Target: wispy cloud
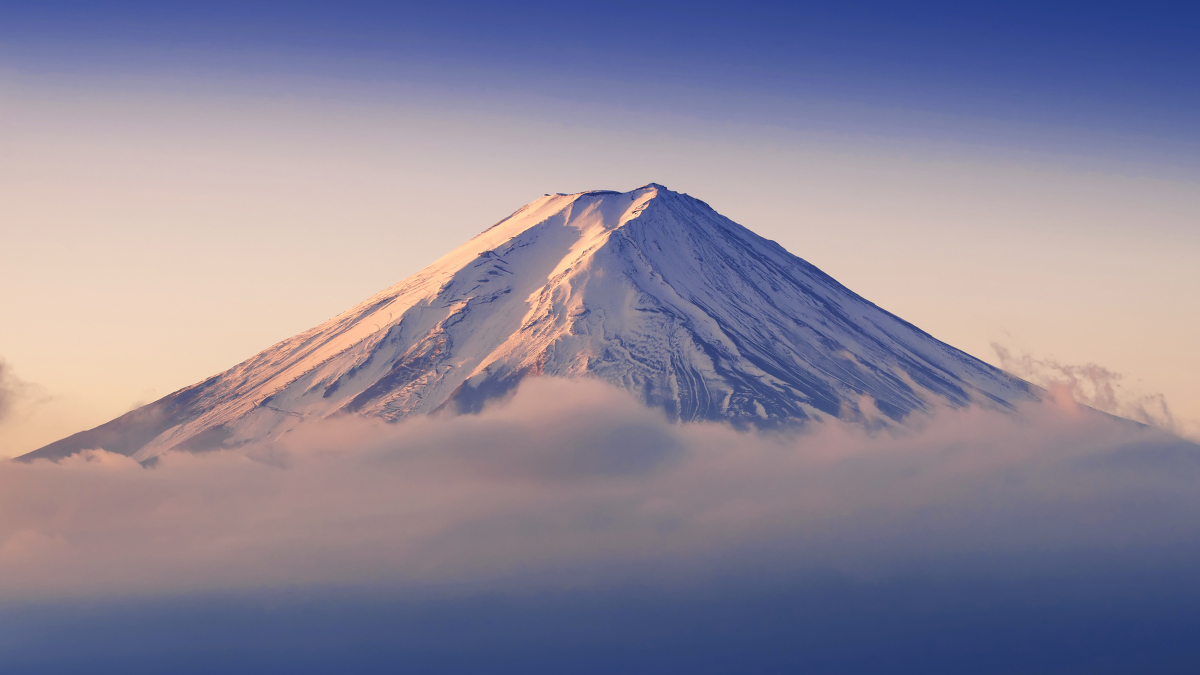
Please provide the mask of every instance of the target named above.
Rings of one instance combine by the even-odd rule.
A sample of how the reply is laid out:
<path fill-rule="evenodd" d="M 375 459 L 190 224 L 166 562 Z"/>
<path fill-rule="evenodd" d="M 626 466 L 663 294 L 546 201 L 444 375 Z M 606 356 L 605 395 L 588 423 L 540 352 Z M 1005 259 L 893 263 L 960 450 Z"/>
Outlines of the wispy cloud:
<path fill-rule="evenodd" d="M 946 410 L 912 430 L 873 433 L 830 421 L 797 436 L 739 432 L 721 424 L 672 425 L 621 392 L 598 383 L 536 379 L 525 384 L 513 399 L 475 416 L 415 419 L 394 426 L 354 418 L 318 423 L 271 444 L 208 454 L 168 453 L 153 470 L 99 449 L 54 464 L 47 461 L 0 466 L 0 597 L 119 593 L 160 593 L 302 584 L 357 584 L 420 588 L 502 584 L 581 587 L 636 580 L 665 584 L 701 584 L 727 574 L 800 575 L 823 570 L 853 575 L 887 576 L 918 568 L 1004 575 L 1101 550 L 1116 558 L 1153 550 L 1194 557 L 1200 528 L 1200 453 L 1187 441 L 1060 402 L 1031 406 L 1017 415 L 975 409 Z"/>
<path fill-rule="evenodd" d="M 11 366 L 0 358 L 0 422 L 5 421 L 11 414 L 26 385 L 13 375 Z"/>
<path fill-rule="evenodd" d="M 1067 394 L 1075 401 L 1102 411 L 1163 429 L 1171 433 L 1180 434 L 1184 432 L 1181 422 L 1174 415 L 1164 394 L 1139 392 L 1124 385 L 1124 376 L 1094 362 L 1081 365 L 1066 364 L 1051 358 L 1040 358 L 1027 353 L 1018 353 L 994 341 L 991 345 L 1003 369 L 1042 387 Z"/>

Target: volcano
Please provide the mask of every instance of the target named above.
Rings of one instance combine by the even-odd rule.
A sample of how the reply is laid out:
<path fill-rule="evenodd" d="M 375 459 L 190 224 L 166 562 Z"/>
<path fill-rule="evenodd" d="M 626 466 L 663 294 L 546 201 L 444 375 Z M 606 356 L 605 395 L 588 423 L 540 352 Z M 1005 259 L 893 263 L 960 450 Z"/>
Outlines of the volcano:
<path fill-rule="evenodd" d="M 807 425 L 831 418 L 891 426 L 942 407 L 980 406 L 1009 409 L 1039 396 L 1031 385 L 946 344 L 857 295 L 809 263 L 721 215 L 696 198 L 651 184 L 629 192 L 601 191 L 548 195 L 533 201 L 426 268 L 324 324 L 275 345 L 228 370 L 97 427 L 51 444 L 22 457 L 57 459 L 88 448 L 100 448 L 146 461 L 167 450 L 203 451 L 280 438 L 306 421 L 340 415 L 371 416 L 391 421 L 434 412 L 469 414 L 511 391 L 526 377 L 597 378 L 624 389 L 676 421 L 721 420 L 744 426 Z"/>

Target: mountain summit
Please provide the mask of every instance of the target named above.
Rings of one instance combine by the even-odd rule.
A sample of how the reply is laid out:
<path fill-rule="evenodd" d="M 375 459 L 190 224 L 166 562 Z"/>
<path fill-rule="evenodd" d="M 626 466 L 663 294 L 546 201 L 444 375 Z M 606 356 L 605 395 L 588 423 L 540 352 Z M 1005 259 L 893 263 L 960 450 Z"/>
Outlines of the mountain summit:
<path fill-rule="evenodd" d="M 693 197 L 652 184 L 628 192 L 598 191 L 544 196 L 525 206 L 428 267 L 322 325 L 273 346 L 229 370 L 91 430 L 77 434 L 23 456 L 56 458 L 96 446 L 144 461 L 168 449 L 205 450 L 278 437 L 304 421 L 346 413 L 393 419 L 443 410 L 472 413 L 528 376 L 595 377 L 625 389 L 678 421 L 723 420 L 757 425 L 805 422 L 830 417 L 886 424 L 935 407 L 977 404 L 1005 408 L 1037 396 L 1028 384 L 945 344 L 860 297 L 812 265 L 728 219 Z"/>

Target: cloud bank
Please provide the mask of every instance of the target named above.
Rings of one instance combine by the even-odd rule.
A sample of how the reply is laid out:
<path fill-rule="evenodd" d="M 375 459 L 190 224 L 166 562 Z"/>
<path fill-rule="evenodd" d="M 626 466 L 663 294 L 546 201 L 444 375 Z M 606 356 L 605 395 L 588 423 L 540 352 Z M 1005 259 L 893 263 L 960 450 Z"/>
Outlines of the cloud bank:
<path fill-rule="evenodd" d="M 473 416 L 413 419 L 395 426 L 354 418 L 312 424 L 272 444 L 205 454 L 169 453 L 152 469 L 98 449 L 55 463 L 43 460 L 0 466 L 0 599 L 172 594 L 297 586 L 414 589 L 593 589 L 633 583 L 683 589 L 718 585 L 733 577 L 762 583 L 819 575 L 872 580 L 919 574 L 998 578 L 1126 564 L 1172 567 L 1200 562 L 1200 455 L 1197 446 L 1167 434 L 1095 413 L 1061 396 L 1012 414 L 976 409 L 944 410 L 909 430 L 871 433 L 837 422 L 820 423 L 801 435 L 743 433 L 720 424 L 673 424 L 606 384 L 542 379 L 527 380 L 514 397 Z"/>

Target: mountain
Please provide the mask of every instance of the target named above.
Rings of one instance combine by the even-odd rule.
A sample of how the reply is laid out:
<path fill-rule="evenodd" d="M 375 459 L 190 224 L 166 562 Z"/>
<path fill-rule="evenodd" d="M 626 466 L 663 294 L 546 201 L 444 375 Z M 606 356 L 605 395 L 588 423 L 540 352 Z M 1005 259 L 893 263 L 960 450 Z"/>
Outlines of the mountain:
<path fill-rule="evenodd" d="M 528 376 L 595 377 L 626 389 L 675 420 L 728 420 L 738 424 L 768 425 L 802 423 L 833 417 L 887 425 L 939 406 L 982 405 L 1003 408 L 1038 397 L 1032 386 L 945 344 L 860 297 L 812 265 L 728 219 L 693 197 L 652 184 L 628 192 L 598 191 L 544 196 L 525 206 L 428 267 L 322 325 L 273 346 L 233 368 L 98 427 L 50 444 L 23 457 L 59 458 L 95 446 L 145 461 L 168 449 L 204 450 L 278 437 L 304 421 L 347 413 L 394 420 L 441 410 L 472 413 Z"/>

